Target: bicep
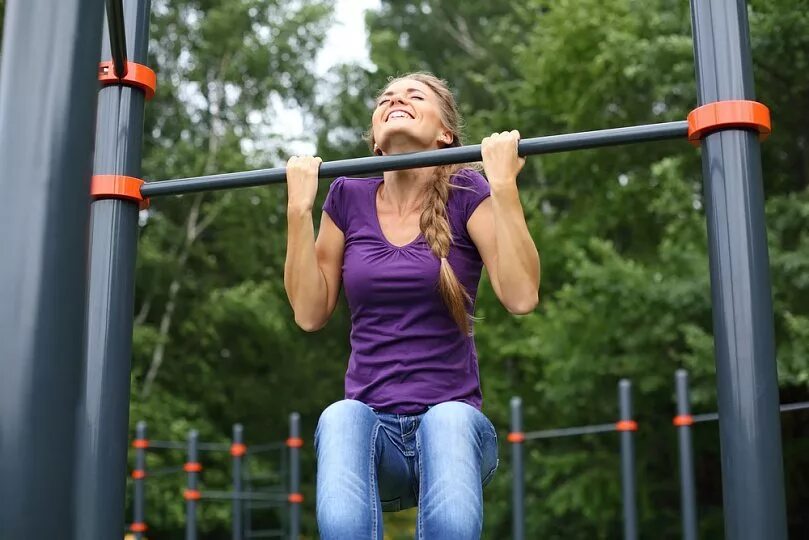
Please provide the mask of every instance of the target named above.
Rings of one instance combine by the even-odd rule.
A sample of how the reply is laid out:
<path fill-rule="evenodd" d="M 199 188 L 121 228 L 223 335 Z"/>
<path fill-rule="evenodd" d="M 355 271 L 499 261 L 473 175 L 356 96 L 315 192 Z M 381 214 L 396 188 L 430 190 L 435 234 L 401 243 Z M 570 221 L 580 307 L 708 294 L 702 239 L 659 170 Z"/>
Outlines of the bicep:
<path fill-rule="evenodd" d="M 344 234 L 333 221 L 327 212 L 323 211 L 317 238 L 315 244 L 318 266 L 325 280 L 327 289 L 327 308 L 329 316 L 334 311 L 340 290 L 345 242 Z"/>
<path fill-rule="evenodd" d="M 494 214 L 491 197 L 487 197 L 477 207 L 467 221 L 467 230 L 480 255 L 487 272 L 496 295 L 500 299 L 500 286 L 497 271 L 497 244 L 495 231 Z"/>

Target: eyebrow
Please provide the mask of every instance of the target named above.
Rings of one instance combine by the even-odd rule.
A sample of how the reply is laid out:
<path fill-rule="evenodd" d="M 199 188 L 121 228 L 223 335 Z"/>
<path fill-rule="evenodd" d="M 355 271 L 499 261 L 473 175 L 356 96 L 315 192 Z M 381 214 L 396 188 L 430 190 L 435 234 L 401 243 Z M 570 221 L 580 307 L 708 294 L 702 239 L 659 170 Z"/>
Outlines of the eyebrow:
<path fill-rule="evenodd" d="M 407 93 L 418 92 L 426 95 L 426 92 L 418 88 L 408 88 L 406 92 Z M 392 91 L 388 91 L 384 93 L 379 97 L 394 95 L 393 94 L 395 93 Z"/>

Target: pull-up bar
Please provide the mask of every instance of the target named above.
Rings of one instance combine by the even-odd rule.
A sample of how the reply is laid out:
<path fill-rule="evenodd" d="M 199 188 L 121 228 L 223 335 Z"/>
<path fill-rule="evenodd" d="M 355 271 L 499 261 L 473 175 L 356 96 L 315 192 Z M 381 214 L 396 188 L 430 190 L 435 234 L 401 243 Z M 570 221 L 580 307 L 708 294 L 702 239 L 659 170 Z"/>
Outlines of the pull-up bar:
<path fill-rule="evenodd" d="M 672 122 L 616 128 L 576 133 L 555 135 L 526 139 L 519 141 L 518 152 L 520 156 L 537 155 L 634 143 L 683 138 L 688 134 L 688 121 Z M 360 175 L 384 171 L 407 169 L 411 168 L 481 161 L 481 144 L 473 145 L 397 155 L 356 158 L 323 163 L 320 167 L 320 178 L 332 178 L 345 175 Z M 148 183 L 141 186 L 141 194 L 144 198 L 195 192 L 248 187 L 284 182 L 286 177 L 286 168 L 279 167 L 245 172 L 229 173 Z"/>
<path fill-rule="evenodd" d="M 106 7 L 110 45 L 116 76 L 123 79 L 127 74 L 127 61 L 126 36 L 122 0 L 106 0 Z"/>

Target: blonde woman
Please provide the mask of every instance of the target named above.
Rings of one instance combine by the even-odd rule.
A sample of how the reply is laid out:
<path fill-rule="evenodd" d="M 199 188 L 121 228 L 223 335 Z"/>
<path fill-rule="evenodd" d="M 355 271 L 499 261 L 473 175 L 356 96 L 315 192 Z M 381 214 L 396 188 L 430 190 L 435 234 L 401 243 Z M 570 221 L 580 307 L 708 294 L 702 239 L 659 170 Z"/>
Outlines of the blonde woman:
<path fill-rule="evenodd" d="M 387 172 L 380 178 L 336 178 L 324 204 L 320 230 L 315 240 L 312 216 L 320 158 L 295 156 L 288 161 L 288 244 L 285 269 L 285 287 L 298 325 L 309 332 L 324 326 L 334 310 L 342 284 L 351 313 L 351 353 L 345 378 L 345 399 L 330 405 L 321 415 L 314 438 L 317 455 L 317 519 L 322 540 L 383 539 L 381 513 L 418 506 L 417 539 L 464 540 L 480 538 L 482 526 L 482 489 L 493 475 L 498 463 L 495 427 L 480 411 L 482 401 L 476 351 L 472 333 L 474 304 L 482 267 L 486 268 L 497 297 L 511 314 L 526 314 L 537 306 L 540 273 L 539 254 L 527 228 L 515 180 L 525 161 L 517 155 L 517 131 L 488 136 L 482 143 L 483 166 L 488 180 L 471 168 L 444 166 Z M 427 73 L 414 73 L 392 80 L 378 97 L 371 121 L 370 140 L 375 154 L 386 155 L 461 146 L 460 118 L 455 101 L 445 82 Z"/>

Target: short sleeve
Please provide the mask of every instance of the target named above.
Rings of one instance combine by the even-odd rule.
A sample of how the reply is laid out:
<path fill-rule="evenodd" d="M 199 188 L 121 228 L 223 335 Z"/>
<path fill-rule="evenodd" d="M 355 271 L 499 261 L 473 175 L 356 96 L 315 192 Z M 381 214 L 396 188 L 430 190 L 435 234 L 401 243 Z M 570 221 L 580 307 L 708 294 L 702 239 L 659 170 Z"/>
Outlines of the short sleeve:
<path fill-rule="evenodd" d="M 345 233 L 346 229 L 345 214 L 345 204 L 344 206 L 345 195 L 344 176 L 334 180 L 331 184 L 327 195 L 323 205 L 322 210 L 326 212 L 339 229 Z"/>
<path fill-rule="evenodd" d="M 490 185 L 484 176 L 477 171 L 470 169 L 465 169 L 458 173 L 453 183 L 464 188 L 457 190 L 460 195 L 459 204 L 464 223 L 466 223 L 480 204 L 490 195 Z"/>

